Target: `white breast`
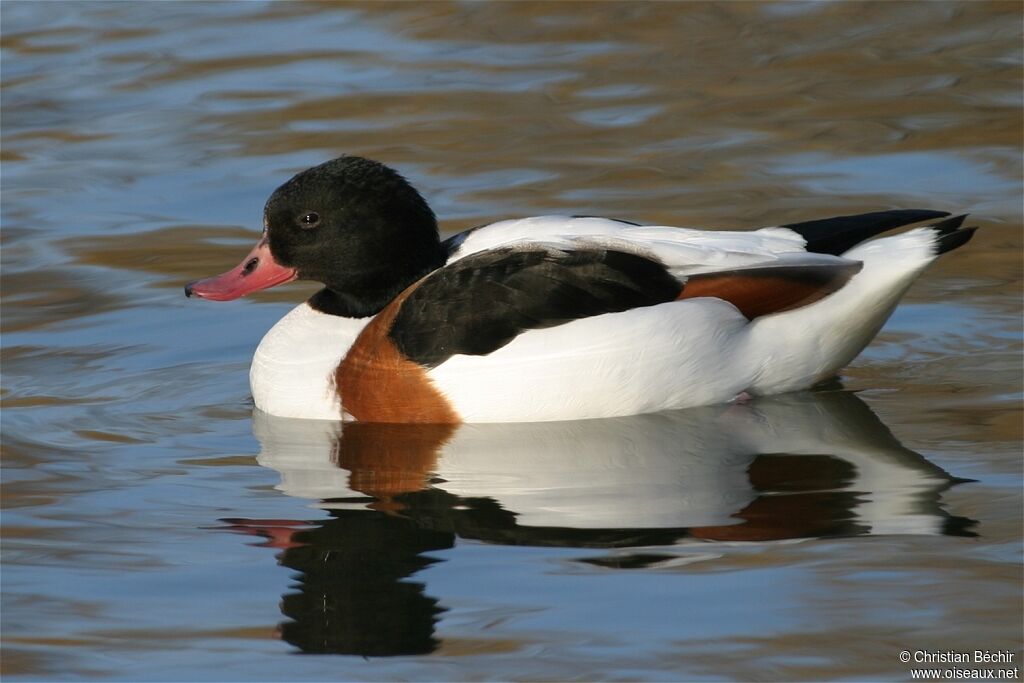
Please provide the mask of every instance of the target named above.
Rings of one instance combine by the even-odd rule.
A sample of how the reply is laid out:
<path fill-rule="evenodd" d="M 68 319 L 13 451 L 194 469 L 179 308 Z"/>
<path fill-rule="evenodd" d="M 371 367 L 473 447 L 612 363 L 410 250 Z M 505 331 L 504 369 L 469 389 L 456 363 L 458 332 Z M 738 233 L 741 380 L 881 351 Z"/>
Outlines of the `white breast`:
<path fill-rule="evenodd" d="M 341 360 L 370 318 L 355 319 L 319 313 L 304 302 L 283 317 L 263 338 L 254 355 L 250 371 L 251 390 L 257 408 L 268 413 L 283 417 L 339 420 L 342 416 L 342 409 L 334 385 L 334 372 Z"/>

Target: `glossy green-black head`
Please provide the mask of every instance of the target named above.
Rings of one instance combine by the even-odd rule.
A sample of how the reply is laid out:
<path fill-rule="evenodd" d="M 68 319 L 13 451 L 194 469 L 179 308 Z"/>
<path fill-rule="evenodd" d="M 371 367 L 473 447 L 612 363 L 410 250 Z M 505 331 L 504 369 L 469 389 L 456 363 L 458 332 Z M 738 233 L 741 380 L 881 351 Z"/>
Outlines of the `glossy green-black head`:
<path fill-rule="evenodd" d="M 310 299 L 313 306 L 325 312 L 353 317 L 375 315 L 403 289 L 427 273 L 443 265 L 445 259 L 434 214 L 423 198 L 400 174 L 384 165 L 361 157 L 343 156 L 299 173 L 275 190 L 267 201 L 264 212 L 265 237 L 237 268 L 223 275 L 188 285 L 186 293 L 217 299 L 233 298 L 295 278 L 322 282 L 326 288 Z"/>

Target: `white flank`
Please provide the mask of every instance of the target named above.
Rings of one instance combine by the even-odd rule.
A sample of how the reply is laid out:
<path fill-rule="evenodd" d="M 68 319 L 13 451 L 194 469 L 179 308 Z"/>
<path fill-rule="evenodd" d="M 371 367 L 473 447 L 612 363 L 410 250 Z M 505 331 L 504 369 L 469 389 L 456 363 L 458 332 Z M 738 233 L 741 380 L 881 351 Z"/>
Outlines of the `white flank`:
<path fill-rule="evenodd" d="M 551 328 L 525 332 L 505 346 L 485 356 L 455 355 L 428 373 L 466 422 L 508 422 L 566 420 L 638 414 L 672 408 L 727 402 L 746 387 L 751 375 L 750 359 L 734 353 L 748 323 L 735 307 L 720 300 L 708 298 L 674 302 L 577 320 Z"/>
<path fill-rule="evenodd" d="M 877 334 L 911 284 L 935 258 L 936 232 L 928 228 L 921 228 L 864 243 L 843 254 L 844 258 L 863 262 L 863 268 L 839 291 L 811 305 L 787 312 L 757 319 L 749 326 L 745 355 L 758 357 L 759 372 L 746 390 L 752 394 L 768 395 L 803 389 L 832 376 L 854 359 Z"/>

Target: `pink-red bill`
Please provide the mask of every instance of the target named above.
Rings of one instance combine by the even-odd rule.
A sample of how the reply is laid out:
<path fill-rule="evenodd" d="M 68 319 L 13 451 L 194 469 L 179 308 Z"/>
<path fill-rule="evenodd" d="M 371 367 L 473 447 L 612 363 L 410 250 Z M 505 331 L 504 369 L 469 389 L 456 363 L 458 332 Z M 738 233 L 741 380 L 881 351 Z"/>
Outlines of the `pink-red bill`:
<path fill-rule="evenodd" d="M 268 242 L 265 235 L 238 266 L 222 274 L 193 282 L 185 286 L 185 294 L 189 297 L 193 296 L 216 301 L 224 301 L 236 299 L 250 293 L 268 288 L 296 279 L 297 273 L 294 268 L 287 268 L 277 263 L 271 254 Z"/>

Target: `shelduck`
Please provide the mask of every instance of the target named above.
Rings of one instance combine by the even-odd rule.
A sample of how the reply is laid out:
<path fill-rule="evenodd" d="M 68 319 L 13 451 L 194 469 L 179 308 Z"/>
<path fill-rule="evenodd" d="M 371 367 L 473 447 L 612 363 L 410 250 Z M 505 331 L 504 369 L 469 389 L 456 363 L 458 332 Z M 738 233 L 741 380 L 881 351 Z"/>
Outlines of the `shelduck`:
<path fill-rule="evenodd" d="M 891 210 L 738 232 L 641 225 L 607 218 L 547 216 L 499 221 L 441 239 L 434 214 L 420 194 L 395 170 L 372 160 L 346 155 L 299 173 L 272 193 L 265 207 L 263 235 L 251 252 L 231 271 L 186 285 L 185 294 L 222 302 L 297 279 L 319 281 L 325 287 L 280 320 L 261 341 L 251 365 L 250 383 L 257 408 L 281 417 L 399 423 L 535 422 L 633 415 L 806 389 L 832 376 L 854 359 L 878 332 L 910 285 L 937 256 L 966 244 L 976 228 L 963 228 L 964 217 L 931 210 Z M 929 225 L 875 240 L 880 233 L 925 221 Z"/>

